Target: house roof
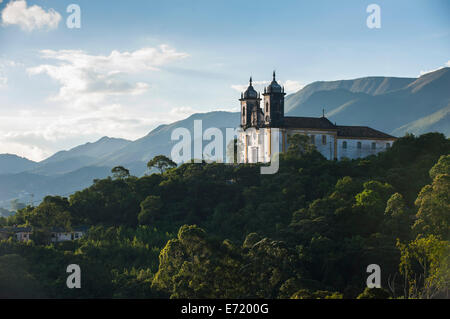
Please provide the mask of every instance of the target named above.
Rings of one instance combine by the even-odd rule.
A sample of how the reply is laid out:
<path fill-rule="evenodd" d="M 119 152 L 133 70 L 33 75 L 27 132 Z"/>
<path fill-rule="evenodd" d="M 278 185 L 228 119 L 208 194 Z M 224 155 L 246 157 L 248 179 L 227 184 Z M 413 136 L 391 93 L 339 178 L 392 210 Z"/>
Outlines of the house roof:
<path fill-rule="evenodd" d="M 324 117 L 284 117 L 284 127 L 291 128 L 296 128 L 319 129 L 330 129 L 335 130 L 336 126 L 330 121 Z"/>
<path fill-rule="evenodd" d="M 338 138 L 346 138 L 344 137 L 353 138 L 362 138 L 383 139 L 396 139 L 396 137 L 390 135 L 374 129 L 364 126 L 336 126 L 338 135 Z"/>
<path fill-rule="evenodd" d="M 51 232 L 58 233 L 65 233 L 73 231 L 80 232 L 85 232 L 90 228 L 87 226 L 75 226 L 77 227 L 72 227 L 72 229 L 71 231 L 66 229 L 62 227 L 53 227 L 51 230 Z"/>

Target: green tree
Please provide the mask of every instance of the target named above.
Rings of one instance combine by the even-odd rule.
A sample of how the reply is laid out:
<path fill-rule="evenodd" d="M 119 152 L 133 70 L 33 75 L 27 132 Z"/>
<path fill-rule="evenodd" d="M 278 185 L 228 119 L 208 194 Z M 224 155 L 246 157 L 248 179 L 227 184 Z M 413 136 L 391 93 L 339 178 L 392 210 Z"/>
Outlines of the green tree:
<path fill-rule="evenodd" d="M 433 179 L 433 183 L 422 188 L 414 204 L 418 207 L 418 211 L 416 215 L 417 219 L 413 227 L 413 229 L 422 234 L 434 234 L 441 237 L 443 239 L 450 240 L 450 181 L 449 160 L 450 156 L 442 156 L 437 163 L 430 171 L 430 175 Z"/>
<path fill-rule="evenodd" d="M 168 169 L 173 168 L 177 166 L 177 164 L 167 157 L 163 155 L 157 155 L 151 160 L 147 163 L 147 167 L 150 169 L 155 168 L 157 169 L 162 173 Z"/>
<path fill-rule="evenodd" d="M 390 298 L 390 295 L 388 291 L 382 288 L 365 288 L 365 290 L 359 295 L 358 295 L 356 299 L 386 299 Z"/>
<path fill-rule="evenodd" d="M 397 241 L 397 246 L 401 253 L 400 272 L 404 277 L 407 284 L 405 288 L 407 292 L 405 297 L 416 298 L 423 298 L 428 299 L 437 297 L 440 298 L 449 298 L 450 280 L 450 242 L 442 240 L 432 234 L 426 237 L 420 237 L 406 245 Z"/>
<path fill-rule="evenodd" d="M 159 218 L 161 217 L 161 213 L 163 205 L 160 197 L 156 196 L 150 195 L 140 204 L 141 210 L 138 216 L 138 220 L 141 225 L 148 224 L 146 225 L 152 224 Z"/>
<path fill-rule="evenodd" d="M 315 149 L 315 145 L 311 144 L 310 139 L 307 135 L 301 134 L 293 134 L 295 135 L 288 136 L 288 145 L 287 153 L 290 155 L 296 156 L 300 156 L 313 152 Z"/>
<path fill-rule="evenodd" d="M 110 171 L 113 173 L 113 177 L 116 179 L 124 179 L 129 177 L 130 175 L 130 171 L 122 166 L 116 166 Z"/>
<path fill-rule="evenodd" d="M 34 276 L 30 273 L 28 261 L 16 254 L 9 254 L 7 255 L 0 256 L 0 299 L 11 298 L 43 298 L 44 296 L 41 286 Z"/>

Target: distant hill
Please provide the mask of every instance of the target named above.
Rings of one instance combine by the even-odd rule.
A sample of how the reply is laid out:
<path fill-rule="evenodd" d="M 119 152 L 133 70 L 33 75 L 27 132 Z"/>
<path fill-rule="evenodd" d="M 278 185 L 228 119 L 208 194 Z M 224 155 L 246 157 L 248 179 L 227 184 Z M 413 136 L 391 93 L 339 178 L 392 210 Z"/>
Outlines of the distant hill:
<path fill-rule="evenodd" d="M 413 132 L 417 135 L 422 134 L 429 132 L 441 132 L 447 135 L 445 136 L 450 136 L 450 103 L 448 106 L 430 115 L 402 126 L 393 131 L 393 134 L 397 136 L 402 136 L 409 132 Z"/>
<path fill-rule="evenodd" d="M 125 139 L 105 137 L 103 137 L 97 141 L 92 143 L 88 143 L 78 146 L 67 151 L 61 151 L 46 159 L 38 163 L 30 172 L 37 174 L 46 175 L 64 174 L 88 166 L 94 165 L 98 162 L 99 158 L 107 157 L 109 154 L 121 149 L 122 148 L 131 143 L 131 141 Z"/>
<path fill-rule="evenodd" d="M 0 154 L 0 174 L 16 173 L 32 169 L 38 165 L 38 163 L 16 155 L 10 154 Z"/>
<path fill-rule="evenodd" d="M 47 195 L 63 195 L 67 196 L 76 191 L 82 189 L 91 185 L 94 179 L 104 178 L 110 175 L 110 167 L 85 167 L 66 174 L 51 176 L 40 175 L 28 172 L 24 172 L 15 174 L 6 174 L 0 175 L 0 207 L 9 208 L 9 204 L 10 200 L 18 198 L 20 202 L 28 204 L 33 200 L 37 202 Z"/>
<path fill-rule="evenodd" d="M 450 68 L 445 68 L 426 74 L 416 79 L 404 78 L 365 78 L 353 80 L 326 82 L 316 82 L 294 94 L 286 98 L 286 108 L 289 116 L 320 116 L 324 108 L 326 115 L 331 121 L 341 125 L 366 125 L 396 135 L 402 134 L 406 132 L 418 134 L 437 129 L 447 135 L 450 134 L 450 124 L 446 109 L 450 102 Z"/>
<path fill-rule="evenodd" d="M 309 84 L 299 91 L 286 97 L 285 104 L 285 112 L 288 113 L 297 107 L 297 109 L 316 92 L 339 90 L 343 90 L 354 93 L 364 93 L 370 95 L 377 95 L 384 94 L 390 91 L 394 91 L 405 87 L 416 80 L 416 78 L 379 77 L 365 77 L 352 80 L 324 81 L 319 81 Z"/>
<path fill-rule="evenodd" d="M 102 165 L 106 164 L 110 166 L 124 165 L 130 169 L 133 174 L 140 175 L 146 171 L 146 163 L 155 156 L 161 154 L 170 156 L 172 147 L 179 141 L 171 141 L 171 132 L 177 128 L 185 128 L 189 130 L 193 139 L 194 137 L 194 120 L 202 120 L 203 132 L 209 128 L 217 128 L 221 129 L 225 138 L 225 128 L 233 128 L 239 126 L 240 116 L 239 112 L 234 113 L 228 112 L 216 111 L 207 113 L 200 113 L 192 115 L 186 119 L 166 125 L 162 125 L 153 130 L 147 135 L 106 156 L 101 158 L 98 163 Z"/>

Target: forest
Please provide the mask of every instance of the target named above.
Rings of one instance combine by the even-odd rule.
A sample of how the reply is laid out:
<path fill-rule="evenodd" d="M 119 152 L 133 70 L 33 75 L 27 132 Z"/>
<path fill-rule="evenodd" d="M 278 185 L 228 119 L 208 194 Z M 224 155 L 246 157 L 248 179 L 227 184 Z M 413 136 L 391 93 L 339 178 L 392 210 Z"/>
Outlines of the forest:
<path fill-rule="evenodd" d="M 27 206 L 12 216 L 0 219 L 0 227 L 29 226 L 34 230 L 29 242 L 17 242 L 12 238 L 0 240 L 0 298 L 266 298 L 270 299 L 387 298 L 448 298 L 450 285 L 450 140 L 440 133 L 430 133 L 419 136 L 407 135 L 398 139 L 387 152 L 356 160 L 331 161 L 324 158 L 301 136 L 293 136 L 289 141 L 288 151 L 280 156 L 280 171 L 273 175 L 261 175 L 259 164 L 186 163 L 179 166 L 163 156 L 156 156 L 148 165 L 159 171 L 139 178 L 131 175 L 125 167 L 115 167 L 108 178 L 94 181 L 91 186 L 68 197 L 48 196 L 37 206 Z M 52 226 L 70 229 L 76 226 L 90 226 L 89 231 L 82 239 L 50 244 L 49 233 Z M 66 267 L 70 264 L 78 264 L 82 272 L 82 289 L 68 289 Z M 367 267 L 372 263 L 381 267 L 381 288 L 366 289 Z"/>

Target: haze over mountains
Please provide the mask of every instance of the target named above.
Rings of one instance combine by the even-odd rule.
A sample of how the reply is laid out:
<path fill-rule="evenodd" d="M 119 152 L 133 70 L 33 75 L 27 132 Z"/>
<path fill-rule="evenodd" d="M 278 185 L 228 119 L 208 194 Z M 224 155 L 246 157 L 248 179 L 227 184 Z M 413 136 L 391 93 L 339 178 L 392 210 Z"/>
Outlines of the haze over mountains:
<path fill-rule="evenodd" d="M 450 136 L 450 68 L 444 68 L 416 78 L 368 77 L 352 80 L 313 82 L 299 91 L 286 97 L 285 108 L 287 116 L 321 116 L 324 108 L 327 117 L 339 125 L 365 125 L 401 137 L 407 132 L 418 134 L 434 131 L 438 131 Z M 67 151 L 61 151 L 38 163 L 10 154 L 0 155 L 0 207 L 8 207 L 10 199 L 19 198 L 24 202 L 38 201 L 46 195 L 66 195 L 90 185 L 95 178 L 103 178 L 109 175 L 112 167 L 119 165 L 125 166 L 135 175 L 143 175 L 146 171 L 146 162 L 155 156 L 161 154 L 168 155 L 176 141 L 171 141 L 171 132 L 177 128 L 187 128 L 193 137 L 193 120 L 202 120 L 203 131 L 211 127 L 222 129 L 239 126 L 239 112 L 208 112 L 210 113 L 195 114 L 181 121 L 157 127 L 145 136 L 135 141 L 116 138 L 104 137 L 95 142 L 81 145 Z"/>

